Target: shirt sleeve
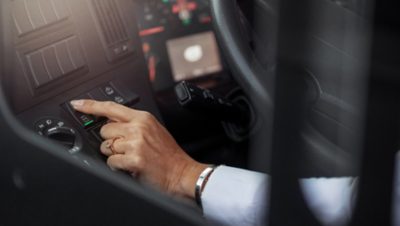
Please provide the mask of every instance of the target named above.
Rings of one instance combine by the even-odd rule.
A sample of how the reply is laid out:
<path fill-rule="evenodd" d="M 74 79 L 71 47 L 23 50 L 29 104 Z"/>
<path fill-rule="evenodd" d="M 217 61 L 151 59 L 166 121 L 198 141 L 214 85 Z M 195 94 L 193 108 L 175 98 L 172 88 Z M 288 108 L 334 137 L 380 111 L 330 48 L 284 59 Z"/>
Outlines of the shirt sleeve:
<path fill-rule="evenodd" d="M 207 219 L 225 225 L 232 225 L 249 226 L 264 225 L 267 221 L 266 213 L 269 206 L 269 186 L 270 180 L 268 175 L 251 171 L 224 166 L 219 166 L 211 175 L 205 187 L 201 197 L 204 214 Z M 356 180 L 353 178 L 312 178 L 308 179 L 301 179 L 299 182 L 308 204 L 308 206 L 319 220 L 326 225 L 344 225 L 350 218 L 354 199 Z"/>
<path fill-rule="evenodd" d="M 224 166 L 220 166 L 212 173 L 205 187 L 201 197 L 204 214 L 207 219 L 211 220 L 224 225 L 235 225 L 248 226 L 263 225 L 268 201 L 268 176 L 264 174 L 246 170 Z"/>
<path fill-rule="evenodd" d="M 347 225 L 351 217 L 357 189 L 357 179 L 349 177 L 343 177 L 339 178 L 312 178 L 300 180 L 300 184 L 306 201 L 307 201 L 308 206 L 314 214 L 315 217 L 326 226 L 334 226 Z"/>

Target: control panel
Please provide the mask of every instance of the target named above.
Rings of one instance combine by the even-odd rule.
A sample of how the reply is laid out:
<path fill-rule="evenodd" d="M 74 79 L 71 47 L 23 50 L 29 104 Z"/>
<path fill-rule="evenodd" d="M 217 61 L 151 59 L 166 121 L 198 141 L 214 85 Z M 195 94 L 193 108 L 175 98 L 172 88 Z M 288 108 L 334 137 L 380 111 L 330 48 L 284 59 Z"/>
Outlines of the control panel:
<path fill-rule="evenodd" d="M 131 106 L 137 103 L 140 99 L 138 95 L 129 91 L 127 95 L 122 95 L 119 90 L 122 88 L 117 88 L 117 86 L 111 82 L 110 82 L 91 90 L 85 93 L 74 98 L 74 100 L 83 99 L 91 99 L 99 101 L 110 101 L 127 106 Z M 66 111 L 73 117 L 80 127 L 85 128 L 89 128 L 93 126 L 102 121 L 101 119 L 91 115 L 84 114 L 80 112 L 75 111 L 68 101 L 61 106 Z"/>
<path fill-rule="evenodd" d="M 161 114 L 158 109 L 148 77 L 148 70 L 145 57 L 142 51 L 142 43 L 140 39 L 140 30 L 137 25 L 135 10 L 138 4 L 131 0 L 90 0 L 36 1 L 14 0 L 9 3 L 11 15 L 9 30 L 2 33 L 9 35 L 5 44 L 10 54 L 9 58 L 15 61 L 8 65 L 10 72 L 2 77 L 7 98 L 13 112 L 19 120 L 26 128 L 43 137 L 60 144 L 60 148 L 54 151 L 65 151 L 89 165 L 92 158 L 104 161 L 104 156 L 100 153 L 99 148 L 102 141 L 99 132 L 102 126 L 106 123 L 107 119 L 86 114 L 75 111 L 70 104 L 70 100 L 85 99 L 91 99 L 99 101 L 112 101 L 133 108 L 150 112 L 162 122 Z"/>
<path fill-rule="evenodd" d="M 84 148 L 84 140 L 92 140 L 92 146 L 97 148 L 103 140 L 100 135 L 101 128 L 106 122 L 106 118 L 85 114 L 74 110 L 70 103 L 71 100 L 86 99 L 90 99 L 100 101 L 110 101 L 127 106 L 133 106 L 140 101 L 139 95 L 120 85 L 112 81 L 110 81 L 70 99 L 59 106 L 61 110 L 62 114 L 61 118 L 49 116 L 50 117 L 43 117 L 36 121 L 33 128 L 36 133 L 57 143 L 64 147 L 66 151 L 73 155 L 81 152 Z"/>

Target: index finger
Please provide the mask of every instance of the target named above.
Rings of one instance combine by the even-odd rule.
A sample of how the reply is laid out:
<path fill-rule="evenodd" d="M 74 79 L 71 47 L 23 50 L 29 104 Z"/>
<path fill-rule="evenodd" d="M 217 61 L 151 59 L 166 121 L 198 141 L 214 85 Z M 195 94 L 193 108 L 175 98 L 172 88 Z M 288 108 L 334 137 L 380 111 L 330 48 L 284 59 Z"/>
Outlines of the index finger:
<path fill-rule="evenodd" d="M 123 122 L 127 122 L 131 120 L 136 111 L 132 109 L 116 103 L 109 101 L 103 102 L 92 100 L 74 100 L 70 102 L 72 107 L 76 110 L 83 113 L 99 116 L 106 117 L 114 121 Z"/>

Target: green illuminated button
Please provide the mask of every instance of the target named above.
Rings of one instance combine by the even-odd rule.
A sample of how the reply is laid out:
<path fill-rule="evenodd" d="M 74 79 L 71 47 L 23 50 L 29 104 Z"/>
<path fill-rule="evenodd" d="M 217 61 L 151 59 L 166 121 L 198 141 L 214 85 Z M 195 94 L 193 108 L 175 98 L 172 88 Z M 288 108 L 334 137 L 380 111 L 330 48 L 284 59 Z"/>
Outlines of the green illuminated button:
<path fill-rule="evenodd" d="M 85 128 L 86 127 L 94 123 L 94 120 L 91 120 L 85 123 L 84 124 Z"/>
<path fill-rule="evenodd" d="M 93 122 L 94 124 L 94 119 L 90 116 L 89 115 L 81 114 L 78 113 L 79 120 L 82 124 L 85 128 L 86 127 L 92 124 Z"/>

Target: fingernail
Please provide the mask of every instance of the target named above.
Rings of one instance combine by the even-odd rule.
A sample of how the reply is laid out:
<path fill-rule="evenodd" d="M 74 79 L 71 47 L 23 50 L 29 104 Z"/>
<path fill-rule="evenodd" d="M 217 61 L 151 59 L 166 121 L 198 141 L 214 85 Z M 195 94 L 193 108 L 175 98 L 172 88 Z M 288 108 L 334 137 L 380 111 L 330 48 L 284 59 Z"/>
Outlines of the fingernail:
<path fill-rule="evenodd" d="M 74 109 L 79 109 L 84 105 L 84 101 L 82 100 L 72 100 L 74 101 L 70 101 L 70 103 Z"/>

